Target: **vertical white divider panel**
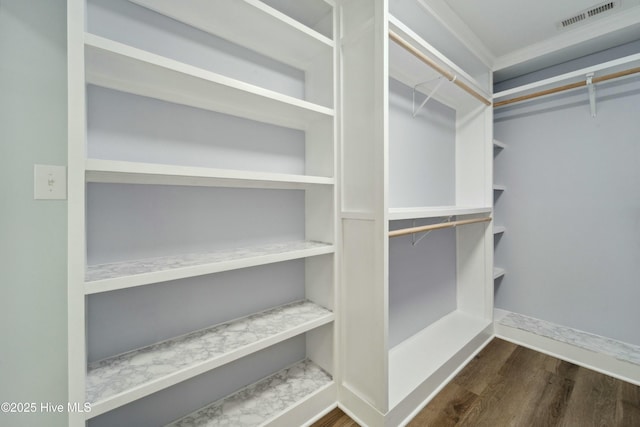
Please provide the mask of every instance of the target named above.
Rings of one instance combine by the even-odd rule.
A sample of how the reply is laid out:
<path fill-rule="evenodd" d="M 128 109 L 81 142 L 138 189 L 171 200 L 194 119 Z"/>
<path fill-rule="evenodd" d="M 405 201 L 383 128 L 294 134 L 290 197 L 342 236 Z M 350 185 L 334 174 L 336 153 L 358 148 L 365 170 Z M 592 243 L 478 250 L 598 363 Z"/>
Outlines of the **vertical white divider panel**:
<path fill-rule="evenodd" d="M 68 345 L 68 402 L 85 404 L 85 381 L 86 359 L 84 279 L 85 274 L 86 248 L 84 232 L 85 226 L 85 160 L 86 143 L 85 110 L 84 38 L 85 5 L 84 0 L 67 0 L 67 19 L 68 43 L 67 47 L 68 63 L 68 217 Z M 85 426 L 85 414 L 81 412 L 69 412 L 69 426 L 76 427 Z"/>

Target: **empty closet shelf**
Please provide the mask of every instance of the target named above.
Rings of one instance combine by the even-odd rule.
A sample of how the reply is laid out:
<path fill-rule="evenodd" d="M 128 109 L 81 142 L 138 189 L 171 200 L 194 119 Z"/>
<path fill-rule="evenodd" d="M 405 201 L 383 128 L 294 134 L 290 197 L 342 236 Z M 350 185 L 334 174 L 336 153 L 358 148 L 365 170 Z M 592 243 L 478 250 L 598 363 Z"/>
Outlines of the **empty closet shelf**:
<path fill-rule="evenodd" d="M 332 312 L 309 301 L 302 301 L 281 306 L 226 323 L 221 324 L 100 361 L 94 362 L 88 365 L 86 384 L 86 400 L 92 403 L 91 417 L 95 416 L 245 356 L 292 337 L 333 321 L 334 317 Z"/>
<path fill-rule="evenodd" d="M 300 69 L 306 69 L 318 56 L 330 54 L 334 45 L 333 41 L 262 2 L 230 0 L 203 1 L 195 0 L 182 0 L 178 2 L 167 0 L 129 0 L 135 3 L 144 6 L 191 26 L 223 38 Z"/>
<path fill-rule="evenodd" d="M 222 426 L 249 427 L 259 425 L 263 425 L 288 409 L 309 397 L 323 391 L 333 383 L 332 377 L 318 366 L 306 358 L 305 360 L 244 388 L 233 394 L 209 405 L 166 426 L 168 427 L 207 426 Z"/>
<path fill-rule="evenodd" d="M 507 229 L 503 226 L 494 226 L 493 231 L 494 235 L 496 234 L 500 234 L 505 232 L 506 230 Z"/>
<path fill-rule="evenodd" d="M 273 263 L 332 253 L 336 250 L 331 244 L 314 241 L 291 241 L 257 246 L 237 248 L 200 253 L 192 253 L 94 265 L 88 266 L 85 277 L 85 293 L 89 294 L 114 290 L 172 280 Z"/>
<path fill-rule="evenodd" d="M 493 273 L 494 280 L 499 278 L 505 275 L 505 271 L 503 268 L 495 267 L 494 266 Z"/>
<path fill-rule="evenodd" d="M 120 43 L 91 34 L 85 34 L 86 83 L 115 90 L 197 108 L 218 112 L 276 125 L 305 130 L 313 123 L 319 120 L 330 119 L 335 115 L 333 109 L 266 89 L 253 85 Z"/>
<path fill-rule="evenodd" d="M 506 186 L 504 185 L 495 184 L 494 186 L 493 184 L 493 190 L 496 191 L 504 191 L 506 190 Z"/>
<path fill-rule="evenodd" d="M 86 163 L 86 182 L 132 184 L 172 185 L 222 187 L 258 188 L 271 189 L 305 189 L 315 185 L 329 185 L 335 182 L 334 178 L 315 176 L 286 174 L 198 167 L 193 167 L 157 164 L 93 159 L 88 159 Z"/>
<path fill-rule="evenodd" d="M 491 207 L 479 206 L 427 206 L 425 207 L 389 208 L 388 215 L 388 220 L 399 220 L 414 219 L 431 218 L 463 215 L 482 214 L 489 214 L 493 211 Z"/>
<path fill-rule="evenodd" d="M 498 150 L 502 150 L 502 149 L 506 148 L 506 144 L 505 144 L 502 142 L 494 139 L 493 142 L 494 149 Z"/>

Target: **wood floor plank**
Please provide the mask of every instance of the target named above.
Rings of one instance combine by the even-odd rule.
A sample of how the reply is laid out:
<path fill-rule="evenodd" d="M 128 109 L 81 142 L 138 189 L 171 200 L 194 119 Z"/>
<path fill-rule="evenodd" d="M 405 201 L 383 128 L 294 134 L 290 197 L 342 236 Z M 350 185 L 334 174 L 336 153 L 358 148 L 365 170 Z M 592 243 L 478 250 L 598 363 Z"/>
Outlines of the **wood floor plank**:
<path fill-rule="evenodd" d="M 477 355 L 473 358 L 471 362 L 456 376 L 452 382 L 477 395 L 481 394 L 495 375 L 518 346 L 510 342 L 499 339 L 494 339 Z"/>
<path fill-rule="evenodd" d="M 632 384 L 620 381 L 618 388 L 616 411 L 616 426 L 640 426 L 640 386 L 636 386 Z"/>
<path fill-rule="evenodd" d="M 604 426 L 608 427 L 614 425 L 616 410 L 616 402 L 619 384 L 615 379 L 588 369 L 580 367 L 576 375 L 575 384 L 573 391 L 567 405 L 563 422 L 561 425 L 565 427 L 597 427 Z"/>
<path fill-rule="evenodd" d="M 465 415 L 478 396 L 454 383 L 450 383 L 407 425 L 410 427 L 425 427 L 432 426 L 443 427 L 456 426 Z"/>
<path fill-rule="evenodd" d="M 311 427 L 361 427 L 347 415 L 339 408 L 335 408 L 319 420 L 311 425 Z"/>

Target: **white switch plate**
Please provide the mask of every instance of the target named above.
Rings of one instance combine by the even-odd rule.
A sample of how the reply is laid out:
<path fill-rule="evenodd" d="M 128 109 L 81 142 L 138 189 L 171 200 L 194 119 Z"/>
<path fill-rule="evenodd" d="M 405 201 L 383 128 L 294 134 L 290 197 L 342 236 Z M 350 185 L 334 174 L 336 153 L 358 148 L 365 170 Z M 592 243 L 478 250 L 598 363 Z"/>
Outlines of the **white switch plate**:
<path fill-rule="evenodd" d="M 67 187 L 66 166 L 58 166 L 34 164 L 34 200 L 65 200 L 67 197 Z"/>

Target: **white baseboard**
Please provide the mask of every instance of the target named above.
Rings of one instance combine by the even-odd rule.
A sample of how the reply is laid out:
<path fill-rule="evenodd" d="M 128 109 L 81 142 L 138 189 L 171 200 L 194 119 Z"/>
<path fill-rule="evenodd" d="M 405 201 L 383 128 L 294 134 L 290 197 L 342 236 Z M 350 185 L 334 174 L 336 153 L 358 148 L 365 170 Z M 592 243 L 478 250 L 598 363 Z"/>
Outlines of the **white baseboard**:
<path fill-rule="evenodd" d="M 494 328 L 496 336 L 506 340 L 587 368 L 636 385 L 640 385 L 640 365 L 630 362 L 602 352 L 572 344 L 569 336 L 566 340 L 561 337 L 554 339 L 526 329 L 526 325 L 519 327 L 508 326 L 500 322 L 511 313 L 501 310 L 496 310 Z M 567 333 L 572 335 L 580 335 L 583 342 L 588 341 L 590 334 L 564 327 L 560 327 L 555 333 Z M 528 318 L 542 323 L 536 319 Z"/>

